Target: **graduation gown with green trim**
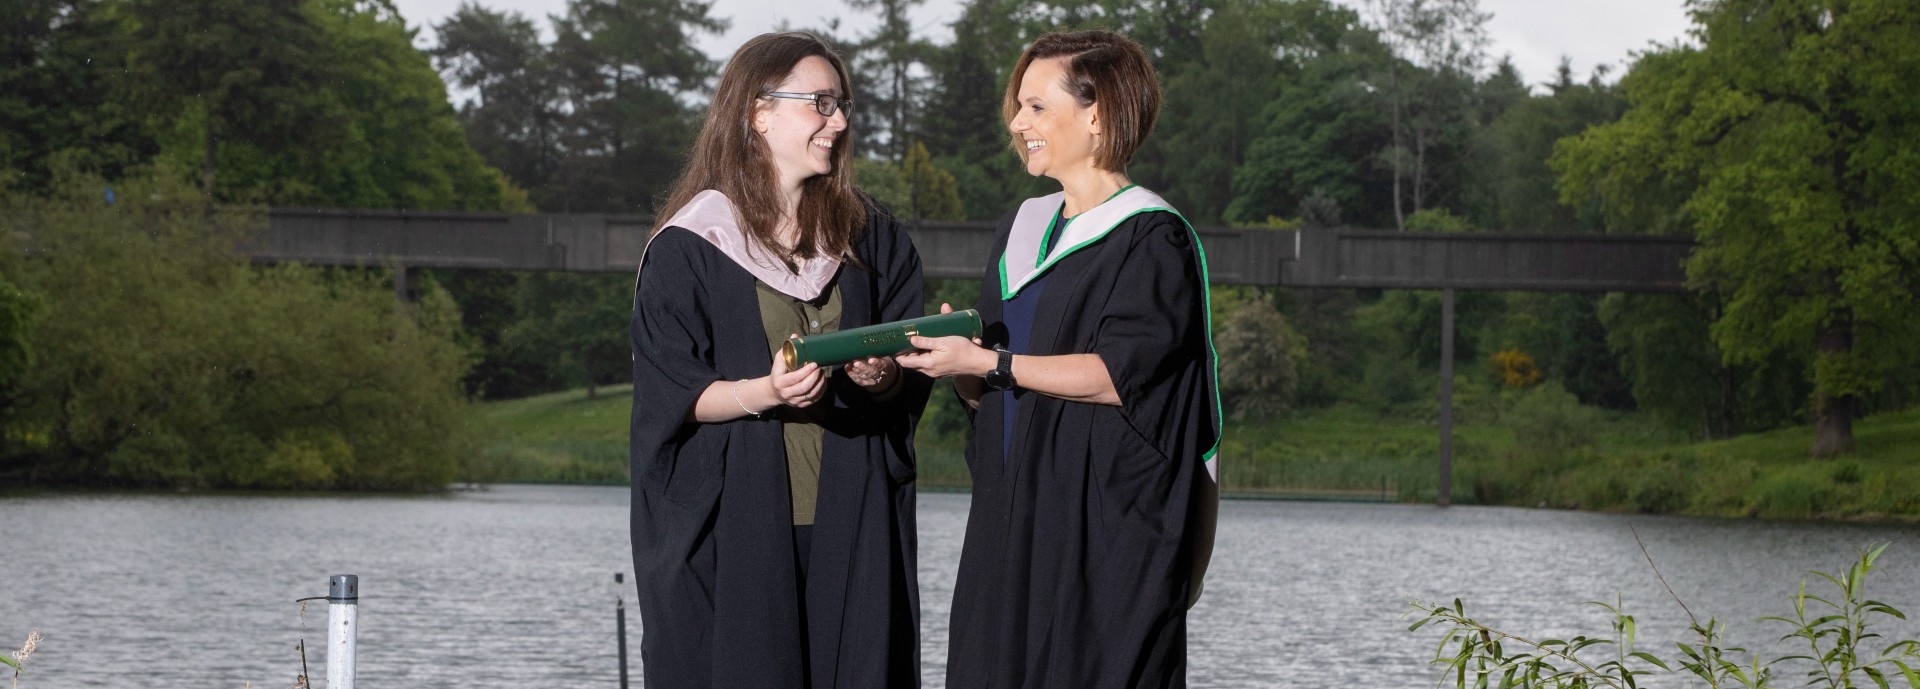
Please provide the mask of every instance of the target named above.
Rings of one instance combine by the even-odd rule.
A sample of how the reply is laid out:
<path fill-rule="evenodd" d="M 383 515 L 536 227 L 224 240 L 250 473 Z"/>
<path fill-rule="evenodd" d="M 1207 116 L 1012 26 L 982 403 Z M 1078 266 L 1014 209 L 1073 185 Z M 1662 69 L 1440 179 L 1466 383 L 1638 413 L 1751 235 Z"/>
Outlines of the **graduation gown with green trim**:
<path fill-rule="evenodd" d="M 1066 401 L 1031 392 L 1018 397 L 1009 449 L 1003 453 L 1005 394 L 986 394 L 975 414 L 967 457 L 973 480 L 972 502 L 952 611 L 947 678 L 952 689 L 1185 687 L 1186 615 L 1210 550 L 1217 490 L 1211 464 L 1220 433 L 1215 364 L 1209 333 L 1204 257 L 1193 229 L 1154 194 L 1135 187 L 1076 217 L 1044 261 L 1037 256 L 1061 195 L 1034 199 L 1003 220 L 977 306 L 987 327 L 987 346 L 1005 343 L 1002 300 L 1044 273 L 1048 281 L 1035 308 L 1028 354 L 1099 353 L 1123 404 L 1119 407 Z"/>
<path fill-rule="evenodd" d="M 759 317 L 754 277 L 726 247 L 728 212 L 711 227 L 669 226 L 655 235 L 643 255 L 631 325 L 634 382 L 631 430 L 631 534 L 643 636 L 639 647 L 648 686 L 674 689 L 915 687 L 919 683 L 913 430 L 932 384 L 924 375 L 903 371 L 904 391 L 880 403 L 839 374 L 832 377 L 824 403 L 833 410 L 826 422 L 807 590 L 798 592 L 788 481 L 781 423 L 772 417 L 707 424 L 684 421 L 708 383 L 766 376 L 772 359 Z M 922 315 L 921 264 L 904 230 L 875 211 L 853 249 L 858 261 L 838 265 L 843 329 Z M 800 629 L 802 595 L 808 629 Z"/>

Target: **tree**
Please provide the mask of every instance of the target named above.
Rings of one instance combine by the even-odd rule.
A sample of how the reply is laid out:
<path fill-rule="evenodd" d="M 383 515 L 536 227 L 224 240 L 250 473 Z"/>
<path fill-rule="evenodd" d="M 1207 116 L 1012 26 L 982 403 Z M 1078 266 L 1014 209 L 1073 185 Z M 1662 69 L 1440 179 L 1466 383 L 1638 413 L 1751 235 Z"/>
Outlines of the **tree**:
<path fill-rule="evenodd" d="M 975 220 L 990 220 L 1002 216 L 1022 199 L 1046 193 L 1041 184 L 1028 175 L 1010 145 L 1001 110 L 1008 76 L 1026 41 L 1020 18 L 1026 5 L 1008 0 L 970 0 L 952 26 L 954 43 L 936 49 L 929 61 L 931 70 L 940 77 L 931 86 L 920 122 L 920 136 L 940 165 L 956 177 L 965 217 Z"/>
<path fill-rule="evenodd" d="M 908 151 L 900 166 L 902 175 L 910 195 L 910 204 L 903 216 L 915 220 L 959 220 L 964 218 L 955 177 L 935 164 L 924 144 L 915 143 Z"/>
<path fill-rule="evenodd" d="M 131 73 L 128 89 L 149 109 L 163 160 L 200 169 L 202 193 L 209 201 L 439 210 L 509 210 L 525 208 L 523 196 L 470 149 L 447 101 L 445 88 L 426 57 L 412 46 L 412 33 L 384 0 L 276 0 L 228 5 L 222 0 L 184 5 L 128 0 L 133 34 L 126 47 Z"/>
<path fill-rule="evenodd" d="M 50 182 L 55 158 L 116 177 L 124 167 L 149 159 L 156 150 L 141 113 L 120 96 L 121 82 L 116 77 L 125 66 L 125 51 L 115 48 L 125 35 L 124 27 L 102 0 L 15 0 L 0 15 L 0 170 L 11 170 L 24 176 L 24 188 L 43 192 Z"/>
<path fill-rule="evenodd" d="M 272 147 L 260 152 L 276 159 L 312 157 L 319 163 L 313 171 L 287 170 L 286 176 L 309 179 L 316 189 L 315 202 L 352 207 L 482 211 L 529 211 L 522 191 L 513 187 L 471 147 L 448 100 L 445 86 L 425 55 L 412 45 L 413 34 L 399 17 L 378 0 L 324 0 L 319 3 L 328 61 L 348 71 L 326 86 L 327 96 L 352 113 L 343 123 L 344 140 L 315 154 Z"/>
<path fill-rule="evenodd" d="M 1365 0 L 1364 5 L 1388 52 L 1395 58 L 1386 62 L 1386 95 L 1393 144 L 1380 152 L 1381 163 L 1391 171 L 1393 183 L 1392 205 L 1397 228 L 1405 229 L 1405 215 L 1422 210 L 1436 191 L 1435 184 L 1448 167 L 1440 152 L 1463 143 L 1469 129 L 1472 88 L 1487 46 L 1484 24 L 1492 15 L 1478 11 L 1477 0 Z"/>
<path fill-rule="evenodd" d="M 632 372 L 626 325 L 631 312 L 631 276 L 541 272 L 526 275 L 513 295 L 517 320 L 502 334 L 502 343 L 508 350 L 547 360 L 549 375 L 559 378 L 559 383 L 584 385 L 590 399 L 596 396 L 598 385 L 625 378 Z"/>
<path fill-rule="evenodd" d="M 259 148 L 321 150 L 339 142 L 345 113 L 325 93 L 324 86 L 336 75 L 326 53 L 315 3 L 304 0 L 207 0 L 185 3 L 162 0 L 127 0 L 124 7 L 133 27 L 129 43 L 133 76 L 128 82 L 148 111 L 175 118 L 176 137 L 184 137 L 198 152 L 201 174 L 200 189 L 208 201 L 231 199 L 236 194 L 219 195 L 220 154 L 224 141 L 249 143 Z"/>
<path fill-rule="evenodd" d="M 506 174 L 517 185 L 528 190 L 543 190 L 559 164 L 561 153 L 557 137 L 565 113 L 560 109 L 560 88 L 547 45 L 542 43 L 534 23 L 516 12 L 495 12 L 470 1 L 462 3 L 454 15 L 434 26 L 440 43 L 430 51 L 440 72 L 456 87 L 476 94 L 476 98 L 460 107 L 459 116 L 469 143 L 486 161 Z"/>
<path fill-rule="evenodd" d="M 1603 81 L 1607 70 L 1599 67 L 1585 83 L 1573 81 L 1570 65 L 1564 58 L 1552 81 L 1545 84 L 1547 93 L 1522 97 L 1510 107 L 1495 113 L 1488 127 L 1480 130 L 1467 175 L 1467 186 L 1474 194 L 1473 215 L 1480 224 L 1506 231 L 1534 233 L 1598 233 L 1605 230 L 1598 213 L 1564 204 L 1553 186 L 1556 178 L 1548 164 L 1556 142 L 1593 126 L 1617 120 L 1624 108 L 1614 86 Z"/>
<path fill-rule="evenodd" d="M 858 93 L 858 107 L 851 112 L 856 125 L 869 140 L 878 140 L 877 151 L 883 160 L 899 161 L 904 158 L 913 139 L 928 86 L 924 73 L 928 69 L 932 46 L 924 40 L 914 37 L 907 12 L 925 0 L 847 0 L 847 4 L 855 10 L 875 13 L 880 20 L 873 32 L 861 38 L 852 46 L 849 67 Z"/>
<path fill-rule="evenodd" d="M 1262 112 L 1285 97 L 1307 97 L 1309 89 L 1294 90 L 1307 81 L 1314 81 L 1322 61 L 1345 61 L 1343 52 L 1365 43 L 1355 12 L 1318 0 L 1295 2 L 1254 0 L 1222 4 L 1198 34 L 1198 55 L 1166 80 L 1166 94 L 1156 135 L 1148 142 L 1154 165 L 1142 166 L 1141 175 L 1194 221 L 1206 223 L 1222 220 L 1235 198 L 1234 176 L 1266 128 Z M 1293 215 L 1291 207 L 1283 211 L 1261 204 L 1268 213 L 1232 219 L 1254 223 L 1271 216 Z M 1286 201 L 1266 199 L 1282 206 Z"/>
<path fill-rule="evenodd" d="M 1223 212 L 1227 221 L 1247 223 L 1297 215 L 1308 197 L 1323 207 L 1330 200 L 1349 224 L 1382 225 L 1394 219 L 1385 209 L 1391 208 L 1392 181 L 1390 175 L 1367 161 L 1391 140 L 1388 119 L 1374 104 L 1377 89 L 1368 80 L 1390 58 L 1372 30 L 1361 24 L 1357 13 L 1329 6 L 1302 20 L 1301 37 L 1273 45 L 1274 53 L 1291 64 L 1291 76 L 1281 79 L 1254 123 L 1255 136 L 1248 145 L 1244 161 L 1232 171 L 1232 199 Z M 1232 78 L 1234 61 L 1223 60 L 1221 82 Z"/>
<path fill-rule="evenodd" d="M 1648 195 L 1659 201 L 1663 189 L 1678 191 L 1680 226 L 1695 232 L 1700 245 L 1687 267 L 1691 286 L 1727 300 L 1711 331 L 1723 358 L 1732 363 L 1761 364 L 1784 352 L 1807 352 L 1811 415 L 1815 424 L 1814 457 L 1831 457 L 1853 449 L 1852 425 L 1864 397 L 1879 389 L 1889 371 L 1914 363 L 1909 345 L 1919 333 L 1920 197 L 1911 192 L 1920 176 L 1920 102 L 1906 88 L 1920 78 L 1920 8 L 1902 0 L 1858 0 L 1841 4 L 1808 0 L 1729 0 L 1692 6 L 1697 46 L 1673 46 L 1641 56 L 1620 84 L 1629 106 L 1623 118 L 1563 142 L 1555 156 L 1563 197 L 1574 203 L 1597 198 L 1616 216 L 1645 215 Z"/>
<path fill-rule="evenodd" d="M 666 190 L 678 168 L 673 162 L 683 155 L 696 127 L 695 116 L 682 100 L 705 87 L 716 67 L 694 44 L 694 34 L 724 32 L 727 22 L 707 16 L 712 3 L 693 0 L 572 0 L 566 16 L 555 22 L 556 41 L 551 49 L 567 113 L 560 142 L 565 157 L 549 184 L 535 195 L 541 209 L 556 212 L 652 213 L 654 199 Z"/>

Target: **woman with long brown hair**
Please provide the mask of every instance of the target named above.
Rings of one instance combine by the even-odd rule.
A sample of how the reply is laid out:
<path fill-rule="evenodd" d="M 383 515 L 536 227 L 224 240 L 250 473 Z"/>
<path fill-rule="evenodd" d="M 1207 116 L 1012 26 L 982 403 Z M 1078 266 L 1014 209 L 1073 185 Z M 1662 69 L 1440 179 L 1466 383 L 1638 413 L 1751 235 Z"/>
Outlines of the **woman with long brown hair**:
<path fill-rule="evenodd" d="M 726 66 L 682 176 L 669 195 L 637 276 L 631 331 L 634 374 L 631 450 L 633 551 L 643 627 L 641 653 L 648 686 L 798 688 L 918 686 L 913 432 L 931 380 L 882 357 L 853 362 L 834 372 L 811 363 L 789 371 L 777 351 L 786 338 L 920 316 L 922 283 L 919 260 L 905 232 L 853 187 L 846 117 L 851 95 L 845 65 L 830 47 L 807 33 L 761 35 L 742 46 Z"/>

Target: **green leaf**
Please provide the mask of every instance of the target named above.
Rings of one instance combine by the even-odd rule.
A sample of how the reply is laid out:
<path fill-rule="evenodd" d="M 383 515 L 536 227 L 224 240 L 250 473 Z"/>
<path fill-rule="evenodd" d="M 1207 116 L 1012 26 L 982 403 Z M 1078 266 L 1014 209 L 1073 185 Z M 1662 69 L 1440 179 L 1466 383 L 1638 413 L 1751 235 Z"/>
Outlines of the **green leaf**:
<path fill-rule="evenodd" d="M 1638 658 L 1663 670 L 1669 671 L 1673 670 L 1667 664 L 1658 658 L 1646 652 L 1633 652 L 1630 657 Z"/>
<path fill-rule="evenodd" d="M 1914 668 L 1899 660 L 1893 660 L 1893 664 L 1900 668 L 1903 676 L 1908 683 L 1910 689 L 1920 689 L 1920 672 L 1917 672 Z"/>
<path fill-rule="evenodd" d="M 0 655 L 0 662 L 12 667 L 18 672 L 20 669 L 20 665 L 13 659 L 5 655 Z"/>

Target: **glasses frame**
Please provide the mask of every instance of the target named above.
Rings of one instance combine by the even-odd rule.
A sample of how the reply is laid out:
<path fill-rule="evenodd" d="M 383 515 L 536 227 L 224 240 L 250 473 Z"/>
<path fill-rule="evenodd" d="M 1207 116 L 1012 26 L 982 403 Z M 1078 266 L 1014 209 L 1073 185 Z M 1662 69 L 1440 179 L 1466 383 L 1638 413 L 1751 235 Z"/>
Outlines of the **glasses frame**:
<path fill-rule="evenodd" d="M 762 97 L 813 101 L 815 111 L 824 117 L 831 117 L 837 112 L 844 111 L 850 113 L 850 109 L 854 103 L 852 99 L 824 93 L 808 93 L 775 91 L 767 93 Z"/>

